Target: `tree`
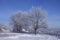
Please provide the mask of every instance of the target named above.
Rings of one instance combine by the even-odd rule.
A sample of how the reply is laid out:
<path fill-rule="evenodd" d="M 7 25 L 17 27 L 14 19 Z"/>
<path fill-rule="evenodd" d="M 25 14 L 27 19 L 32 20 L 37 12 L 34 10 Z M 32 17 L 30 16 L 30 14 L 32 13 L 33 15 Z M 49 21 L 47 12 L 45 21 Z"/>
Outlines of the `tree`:
<path fill-rule="evenodd" d="M 36 33 L 37 35 L 38 29 L 43 28 L 47 28 L 47 25 L 45 21 L 45 12 L 43 11 L 38 7 L 39 8 L 34 8 L 30 9 L 30 11 L 28 13 L 28 22 L 30 25 L 28 26 L 32 25 L 32 29 L 31 29 L 35 35 Z"/>
<path fill-rule="evenodd" d="M 1 23 L 0 24 L 0 31 L 3 31 L 1 30 L 4 25 Z"/>
<path fill-rule="evenodd" d="M 1 29 L 6 29 L 5 25 L 2 23 L 0 23 L 0 31 L 3 32 L 3 30 Z"/>
<path fill-rule="evenodd" d="M 13 26 L 13 32 L 22 32 L 22 28 L 25 26 L 27 26 L 26 21 L 25 23 L 26 16 L 25 12 L 19 11 L 18 12 L 11 16 L 11 23 Z"/>

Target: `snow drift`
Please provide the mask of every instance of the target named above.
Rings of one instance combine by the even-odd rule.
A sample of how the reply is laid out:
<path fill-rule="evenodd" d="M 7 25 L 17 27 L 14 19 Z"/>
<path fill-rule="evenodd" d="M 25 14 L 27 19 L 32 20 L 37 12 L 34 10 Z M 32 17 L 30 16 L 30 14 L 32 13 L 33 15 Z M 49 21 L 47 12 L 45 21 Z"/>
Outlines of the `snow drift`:
<path fill-rule="evenodd" d="M 5 37 L 0 37 L 0 40 L 60 40 L 60 39 L 57 38 L 53 36 L 50 36 L 51 35 L 37 34 L 37 35 L 33 35 L 33 34 L 5 33 L 6 35 L 10 35 Z M 3 33 L 4 34 L 4 33 Z M 10 36 L 11 35 L 11 36 Z"/>

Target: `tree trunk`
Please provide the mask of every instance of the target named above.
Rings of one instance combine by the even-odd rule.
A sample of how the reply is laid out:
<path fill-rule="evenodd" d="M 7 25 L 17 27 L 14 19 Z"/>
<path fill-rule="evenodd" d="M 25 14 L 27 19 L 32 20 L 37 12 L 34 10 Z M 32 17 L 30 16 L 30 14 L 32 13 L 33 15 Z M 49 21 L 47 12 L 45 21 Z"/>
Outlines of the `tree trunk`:
<path fill-rule="evenodd" d="M 37 29 L 35 27 L 35 32 L 34 32 L 36 36 L 37 32 Z"/>

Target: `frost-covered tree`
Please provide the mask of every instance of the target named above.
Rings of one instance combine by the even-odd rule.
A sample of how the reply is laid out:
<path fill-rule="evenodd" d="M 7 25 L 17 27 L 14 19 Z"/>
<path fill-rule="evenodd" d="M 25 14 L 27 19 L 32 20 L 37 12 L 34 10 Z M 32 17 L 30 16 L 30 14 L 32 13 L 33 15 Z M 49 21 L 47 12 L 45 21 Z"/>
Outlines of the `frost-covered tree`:
<path fill-rule="evenodd" d="M 29 26 L 29 27 L 33 27 L 29 30 L 33 31 L 34 34 L 37 34 L 38 30 L 38 29 L 43 28 L 47 28 L 47 25 L 45 21 L 45 13 L 41 8 L 37 7 L 38 8 L 33 8 L 29 10 L 28 15 L 28 16 L 27 20 L 30 25 Z"/>
<path fill-rule="evenodd" d="M 26 17 L 26 13 L 21 11 L 18 11 L 18 12 L 11 16 L 11 23 L 13 26 L 13 32 L 22 32 L 22 28 L 28 25 L 26 23 L 25 21 Z"/>
<path fill-rule="evenodd" d="M 22 24 L 21 26 L 22 22 L 21 20 L 22 14 L 22 12 L 17 12 L 17 13 L 11 16 L 11 23 L 13 26 L 13 32 L 21 32 L 22 30 L 21 31 L 22 28 Z"/>

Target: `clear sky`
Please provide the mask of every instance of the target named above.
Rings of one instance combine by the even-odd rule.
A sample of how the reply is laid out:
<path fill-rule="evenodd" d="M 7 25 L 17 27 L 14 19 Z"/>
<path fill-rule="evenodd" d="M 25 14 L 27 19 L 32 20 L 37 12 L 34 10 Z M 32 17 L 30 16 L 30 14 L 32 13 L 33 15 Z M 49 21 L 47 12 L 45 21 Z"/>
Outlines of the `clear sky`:
<path fill-rule="evenodd" d="M 13 14 L 15 12 L 20 11 L 18 10 L 28 11 L 32 6 L 36 7 L 39 6 L 46 10 L 48 14 L 47 18 L 48 16 L 47 20 L 48 18 L 48 23 L 49 27 L 54 28 L 60 28 L 60 0 L 0 0 L 0 22 L 2 22 L 6 24 L 7 26 L 9 22 L 9 16 Z"/>

